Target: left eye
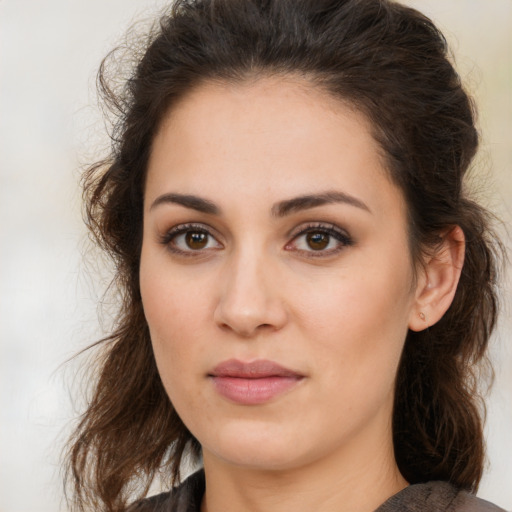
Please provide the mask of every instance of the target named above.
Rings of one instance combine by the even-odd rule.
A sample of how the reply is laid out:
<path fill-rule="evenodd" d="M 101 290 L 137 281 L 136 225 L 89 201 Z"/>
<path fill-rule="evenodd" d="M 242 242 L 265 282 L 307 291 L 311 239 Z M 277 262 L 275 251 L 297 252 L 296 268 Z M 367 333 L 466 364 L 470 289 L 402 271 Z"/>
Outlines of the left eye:
<path fill-rule="evenodd" d="M 333 253 L 342 249 L 346 246 L 352 245 L 352 241 L 346 234 L 330 228 L 314 229 L 309 228 L 295 236 L 293 240 L 287 245 L 287 248 L 303 252 L 316 253 Z"/>
<path fill-rule="evenodd" d="M 312 233 L 307 233 L 304 237 L 306 245 L 311 249 L 316 251 L 317 250 L 323 250 L 328 248 L 332 241 L 330 235 L 326 233 L 320 232 L 310 232 Z"/>

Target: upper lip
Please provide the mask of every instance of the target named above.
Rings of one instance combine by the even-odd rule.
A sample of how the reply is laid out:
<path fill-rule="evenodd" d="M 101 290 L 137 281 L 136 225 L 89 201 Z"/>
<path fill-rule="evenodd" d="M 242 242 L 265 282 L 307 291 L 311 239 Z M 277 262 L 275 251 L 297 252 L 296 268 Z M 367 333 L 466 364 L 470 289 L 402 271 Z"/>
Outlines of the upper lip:
<path fill-rule="evenodd" d="M 296 378 L 304 376 L 293 370 L 287 368 L 273 361 L 260 359 L 250 362 L 245 362 L 235 359 L 231 359 L 226 361 L 222 362 L 215 366 L 210 375 L 216 377 L 226 377 L 252 379 L 271 377 L 291 377 Z"/>

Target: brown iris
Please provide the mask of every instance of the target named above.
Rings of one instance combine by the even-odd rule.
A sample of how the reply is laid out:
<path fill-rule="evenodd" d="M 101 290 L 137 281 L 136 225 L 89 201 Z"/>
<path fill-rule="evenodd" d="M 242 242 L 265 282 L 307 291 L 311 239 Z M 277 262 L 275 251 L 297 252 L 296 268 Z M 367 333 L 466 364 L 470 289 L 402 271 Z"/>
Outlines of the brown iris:
<path fill-rule="evenodd" d="M 185 239 L 187 246 L 191 249 L 198 250 L 202 249 L 207 245 L 208 241 L 208 234 L 201 232 L 190 231 L 185 234 Z"/>
<path fill-rule="evenodd" d="M 306 240 L 308 245 L 311 249 L 316 250 L 320 250 L 324 249 L 328 246 L 330 239 L 330 235 L 326 233 L 318 232 L 307 233 Z"/>

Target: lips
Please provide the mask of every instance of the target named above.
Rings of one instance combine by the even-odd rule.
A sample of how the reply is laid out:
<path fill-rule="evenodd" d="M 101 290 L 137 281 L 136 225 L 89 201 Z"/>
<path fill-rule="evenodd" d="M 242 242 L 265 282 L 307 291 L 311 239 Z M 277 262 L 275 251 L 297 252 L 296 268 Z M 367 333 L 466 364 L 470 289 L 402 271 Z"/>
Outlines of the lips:
<path fill-rule="evenodd" d="M 232 359 L 218 364 L 209 375 L 218 393 L 232 402 L 243 405 L 256 405 L 265 403 L 290 390 L 302 380 L 304 376 L 292 370 L 286 368 L 272 361 L 266 360 L 258 360 L 247 363 Z"/>

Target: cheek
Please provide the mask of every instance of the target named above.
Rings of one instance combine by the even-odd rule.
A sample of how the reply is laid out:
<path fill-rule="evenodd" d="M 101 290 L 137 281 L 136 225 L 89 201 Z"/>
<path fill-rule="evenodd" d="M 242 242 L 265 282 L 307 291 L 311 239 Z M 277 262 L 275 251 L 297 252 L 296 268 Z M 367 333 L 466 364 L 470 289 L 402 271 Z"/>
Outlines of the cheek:
<path fill-rule="evenodd" d="M 200 316 L 206 309 L 205 294 L 197 293 L 180 272 L 173 272 L 166 268 L 165 256 L 146 254 L 143 249 L 140 271 L 140 287 L 144 313 L 148 324 L 156 362 L 165 387 L 169 390 L 170 379 L 177 374 L 183 374 L 183 370 L 189 362 L 193 355 L 193 350 L 201 339 Z"/>
<path fill-rule="evenodd" d="M 338 296 L 336 306 L 326 306 L 322 322 L 316 320 L 311 331 L 315 333 L 315 367 L 321 371 L 321 375 L 316 392 L 320 414 L 330 410 L 335 424 L 345 425 L 347 430 L 357 429 L 371 421 L 374 416 L 392 407 L 397 371 L 407 330 L 404 322 L 395 312 L 385 294 L 379 297 L 375 293 L 371 295 L 365 294 L 362 282 L 356 291 Z M 316 421 L 323 421 L 321 415 Z"/>
<path fill-rule="evenodd" d="M 189 425 L 192 411 L 201 409 L 201 396 L 196 393 L 190 393 L 190 389 L 195 389 L 194 384 L 201 376 L 203 350 L 201 342 L 205 338 L 200 326 L 198 316 L 204 307 L 201 303 L 202 295 L 191 292 L 191 287 L 183 286 L 183 292 L 175 293 L 184 284 L 168 278 L 149 276 L 141 270 L 141 291 L 145 315 L 148 323 L 153 351 L 159 374 L 168 397 L 182 419 Z"/>
<path fill-rule="evenodd" d="M 340 374 L 345 376 L 345 385 L 349 386 L 382 378 L 389 383 L 393 382 L 408 328 L 408 321 L 411 302 L 410 282 L 409 275 L 400 274 L 390 266 L 385 271 L 379 270 L 373 272 L 352 267 L 350 272 L 326 283 L 321 291 L 302 295 L 299 314 L 305 330 L 309 331 L 309 337 L 315 339 L 316 355 L 324 359 L 323 366 L 331 371 L 331 378 L 338 379 Z"/>
<path fill-rule="evenodd" d="M 155 334 L 155 339 L 166 339 L 170 334 L 177 335 L 191 328 L 196 324 L 201 313 L 205 311 L 208 294 L 206 293 L 207 283 L 202 277 L 195 277 L 193 273 L 178 269 L 170 263 L 168 254 L 165 249 L 157 249 L 143 245 L 140 268 L 140 289 L 145 315 L 151 331 Z"/>

